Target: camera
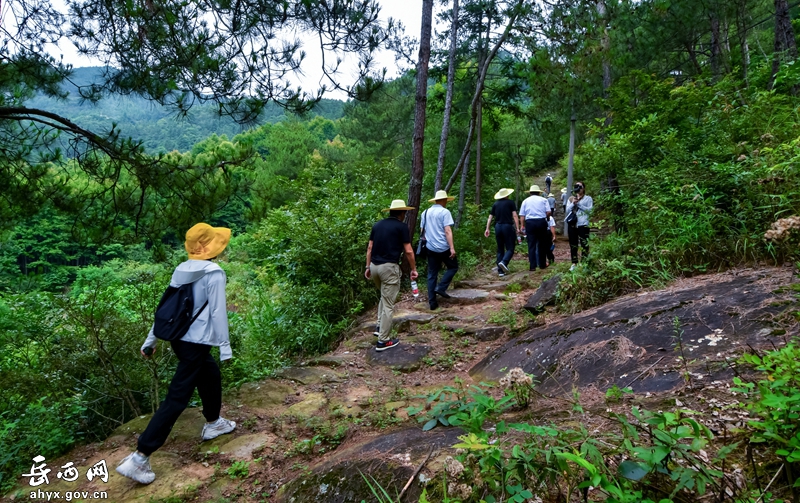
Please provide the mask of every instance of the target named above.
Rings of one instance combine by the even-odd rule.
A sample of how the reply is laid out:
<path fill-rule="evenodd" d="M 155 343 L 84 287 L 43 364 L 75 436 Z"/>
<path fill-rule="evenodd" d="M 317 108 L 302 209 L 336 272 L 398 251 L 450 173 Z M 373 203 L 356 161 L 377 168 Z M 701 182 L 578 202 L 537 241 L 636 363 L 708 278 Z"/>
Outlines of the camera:
<path fill-rule="evenodd" d="M 583 188 L 581 184 L 575 184 L 572 190 L 572 194 L 575 195 L 579 193 L 582 188 Z"/>

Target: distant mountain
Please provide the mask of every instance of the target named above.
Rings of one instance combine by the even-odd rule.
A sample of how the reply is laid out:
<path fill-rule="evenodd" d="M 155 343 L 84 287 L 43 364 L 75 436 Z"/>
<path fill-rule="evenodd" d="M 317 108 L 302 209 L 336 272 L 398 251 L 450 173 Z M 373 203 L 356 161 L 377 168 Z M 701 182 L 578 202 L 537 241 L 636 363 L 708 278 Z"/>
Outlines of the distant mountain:
<path fill-rule="evenodd" d="M 142 141 L 148 152 L 189 151 L 195 144 L 213 134 L 224 135 L 230 138 L 250 127 L 241 126 L 229 118 L 217 116 L 213 103 L 194 106 L 186 117 L 178 117 L 175 112 L 139 96 L 108 96 L 95 103 L 84 101 L 78 92 L 78 86 L 87 86 L 100 80 L 104 69 L 100 67 L 75 68 L 69 82 L 63 83 L 63 89 L 70 94 L 64 101 L 42 96 L 38 96 L 28 101 L 27 106 L 46 110 L 68 118 L 80 126 L 95 132 L 109 131 L 113 123 L 117 125 L 123 136 Z M 323 99 L 311 113 L 311 117 L 318 115 L 333 120 L 342 117 L 345 101 Z M 287 118 L 285 110 L 273 103 L 269 103 L 262 114 L 261 123 L 275 123 Z"/>

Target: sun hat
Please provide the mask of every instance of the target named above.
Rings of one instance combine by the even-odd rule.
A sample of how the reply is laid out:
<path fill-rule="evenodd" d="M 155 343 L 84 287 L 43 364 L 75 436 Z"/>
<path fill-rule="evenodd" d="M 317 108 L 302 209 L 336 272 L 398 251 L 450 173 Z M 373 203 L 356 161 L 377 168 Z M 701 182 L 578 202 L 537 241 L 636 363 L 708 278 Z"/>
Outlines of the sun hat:
<path fill-rule="evenodd" d="M 186 234 L 185 247 L 190 259 L 195 260 L 207 260 L 218 256 L 227 246 L 230 240 L 231 234 L 231 230 L 223 227 L 213 227 L 205 223 L 198 223 L 188 230 Z"/>
<path fill-rule="evenodd" d="M 446 199 L 447 201 L 451 201 L 455 199 L 455 197 L 453 196 L 448 196 L 445 190 L 441 190 L 437 191 L 434 198 L 430 199 L 429 198 L 429 202 L 435 202 L 439 200 Z"/>
<path fill-rule="evenodd" d="M 531 186 L 529 192 L 537 192 L 541 193 L 542 191 L 539 187 L 539 186 L 535 184 Z"/>
<path fill-rule="evenodd" d="M 494 199 L 498 200 L 507 197 L 512 193 L 514 192 L 514 189 L 503 188 L 495 194 Z"/>
<path fill-rule="evenodd" d="M 407 207 L 404 200 L 396 199 L 398 200 L 393 200 L 389 208 L 381 210 L 385 212 L 393 210 L 412 210 L 416 208 L 408 206 Z"/>
<path fill-rule="evenodd" d="M 567 191 L 567 189 L 566 188 L 562 188 L 561 191 L 561 193 L 566 193 Z"/>

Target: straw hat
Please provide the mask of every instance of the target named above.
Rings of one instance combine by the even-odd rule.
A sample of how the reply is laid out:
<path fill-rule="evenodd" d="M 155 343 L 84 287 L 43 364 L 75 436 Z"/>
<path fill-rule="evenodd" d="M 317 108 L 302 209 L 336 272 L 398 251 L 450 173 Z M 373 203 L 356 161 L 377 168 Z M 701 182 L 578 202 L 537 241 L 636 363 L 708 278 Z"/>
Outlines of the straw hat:
<path fill-rule="evenodd" d="M 507 197 L 514 192 L 514 189 L 503 188 L 495 194 L 494 199 L 499 200 Z"/>
<path fill-rule="evenodd" d="M 231 234 L 231 229 L 220 227 L 213 227 L 205 223 L 198 223 L 188 230 L 186 234 L 185 247 L 190 259 L 195 260 L 206 260 L 211 259 L 219 255 L 227 246 L 230 240 Z"/>
<path fill-rule="evenodd" d="M 448 196 L 445 190 L 440 190 L 438 191 L 437 191 L 434 198 L 430 199 L 429 198 L 429 202 L 435 202 L 439 200 L 445 199 L 448 201 L 452 201 L 456 198 L 453 196 Z"/>
<path fill-rule="evenodd" d="M 381 210 L 385 212 L 393 210 L 412 210 L 416 208 L 407 206 L 406 205 L 404 200 L 397 200 L 393 200 L 389 208 Z"/>
<path fill-rule="evenodd" d="M 534 192 L 541 193 L 542 191 L 539 187 L 539 186 L 535 184 L 531 186 L 529 192 Z"/>
<path fill-rule="evenodd" d="M 566 193 L 567 191 L 567 189 L 566 188 L 562 188 L 561 191 L 561 193 Z"/>

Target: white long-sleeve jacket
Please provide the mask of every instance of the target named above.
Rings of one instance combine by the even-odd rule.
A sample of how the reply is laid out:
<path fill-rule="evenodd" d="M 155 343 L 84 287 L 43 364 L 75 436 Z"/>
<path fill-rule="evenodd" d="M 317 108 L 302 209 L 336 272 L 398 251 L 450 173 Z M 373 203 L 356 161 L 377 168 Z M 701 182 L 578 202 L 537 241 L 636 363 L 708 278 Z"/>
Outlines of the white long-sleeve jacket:
<path fill-rule="evenodd" d="M 230 359 L 232 355 L 229 339 L 229 335 L 226 298 L 226 275 L 220 266 L 212 262 L 204 260 L 187 260 L 176 267 L 171 279 L 171 286 L 176 287 L 189 283 L 193 284 L 194 309 L 193 316 L 199 311 L 207 300 L 209 304 L 198 316 L 187 332 L 181 339 L 183 341 L 220 347 L 220 360 Z M 155 347 L 157 339 L 151 329 L 141 349 Z"/>

